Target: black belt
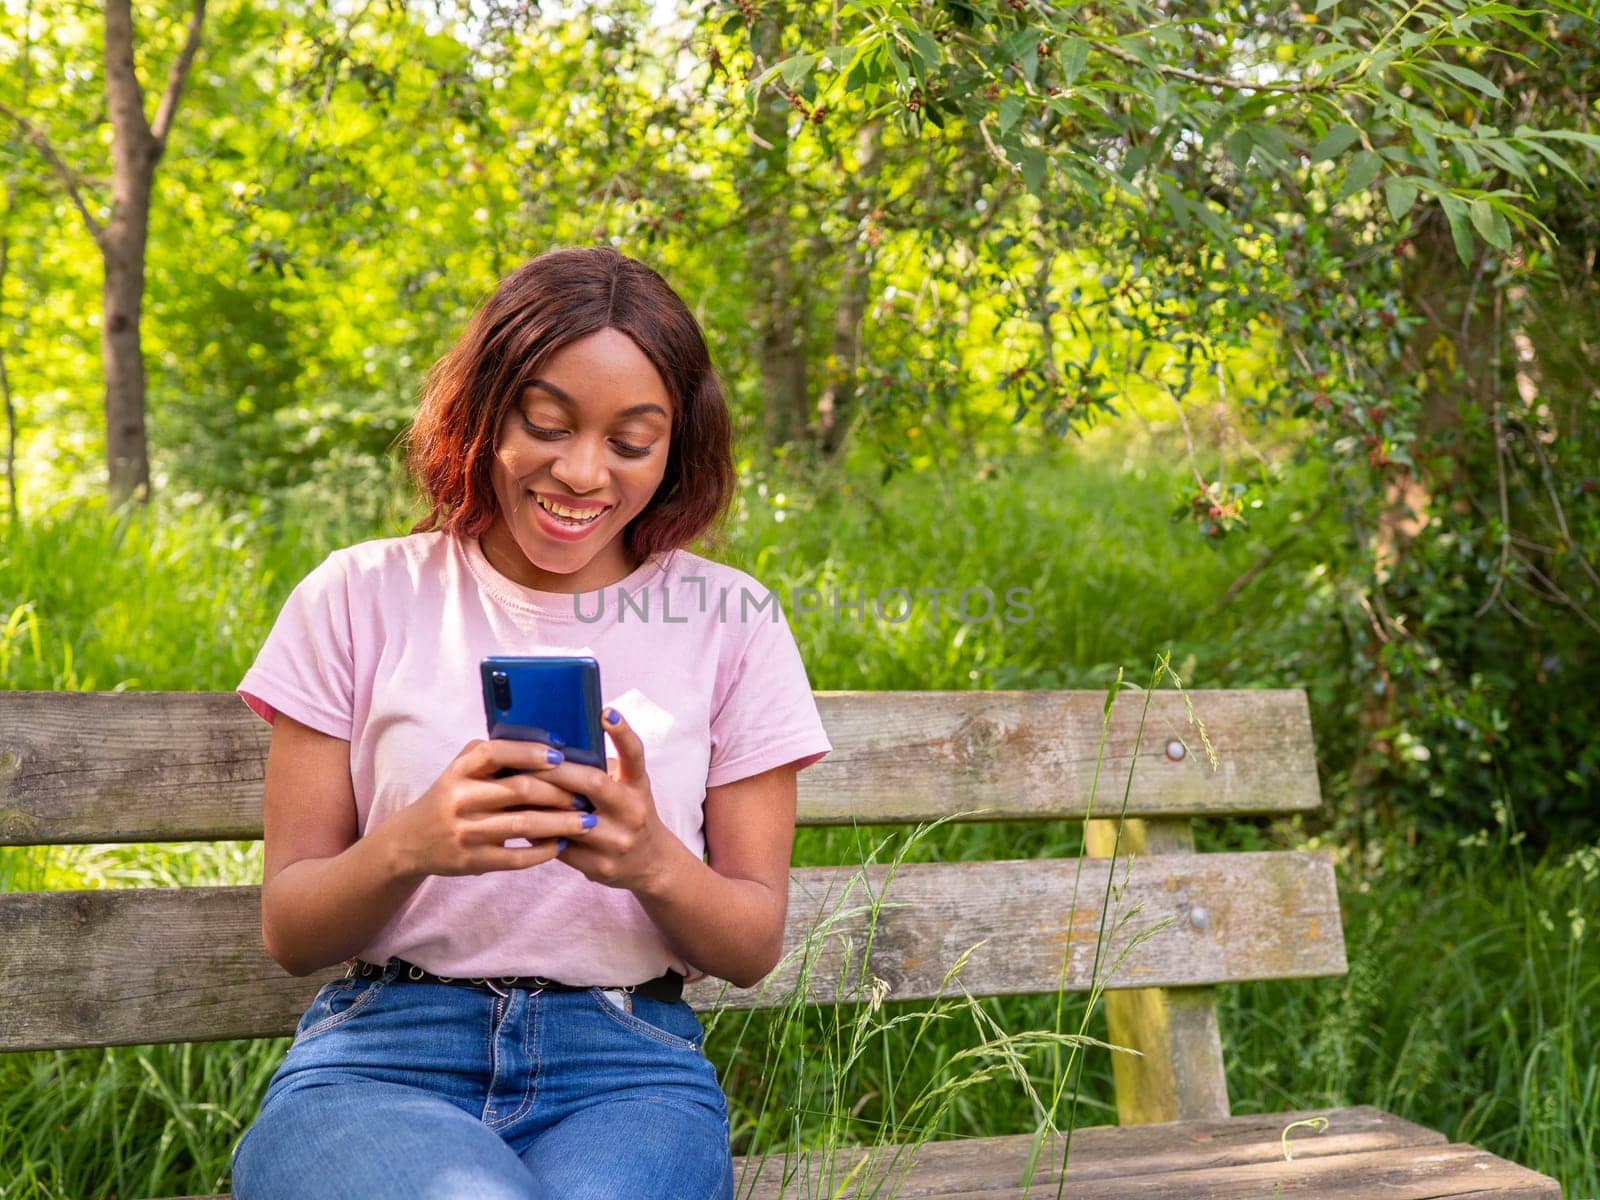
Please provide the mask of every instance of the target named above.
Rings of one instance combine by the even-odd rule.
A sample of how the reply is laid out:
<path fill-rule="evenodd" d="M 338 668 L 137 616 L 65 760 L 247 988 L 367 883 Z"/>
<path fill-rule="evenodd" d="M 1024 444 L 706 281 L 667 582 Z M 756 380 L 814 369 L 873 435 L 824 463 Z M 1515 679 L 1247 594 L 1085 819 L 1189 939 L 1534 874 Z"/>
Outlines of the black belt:
<path fill-rule="evenodd" d="M 561 983 L 538 976 L 464 977 L 436 975 L 403 959 L 393 958 L 389 962 L 399 966 L 394 981 L 436 982 L 460 986 L 486 988 L 504 995 L 501 989 L 520 988 L 534 992 L 581 992 L 590 990 L 588 986 Z M 684 977 L 670 968 L 664 975 L 636 985 L 624 986 L 618 989 L 664 1002 L 677 1002 L 682 996 Z M 368 962 L 357 958 L 347 972 L 346 977 L 369 979 L 381 978 L 387 973 L 386 966 Z"/>

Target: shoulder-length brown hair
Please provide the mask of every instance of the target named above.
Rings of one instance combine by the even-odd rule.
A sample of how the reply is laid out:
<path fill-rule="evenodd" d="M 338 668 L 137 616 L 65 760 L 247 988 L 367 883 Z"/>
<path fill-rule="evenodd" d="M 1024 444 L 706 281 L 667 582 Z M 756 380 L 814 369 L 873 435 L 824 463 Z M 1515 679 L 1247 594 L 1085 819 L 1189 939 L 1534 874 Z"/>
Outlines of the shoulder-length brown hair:
<path fill-rule="evenodd" d="M 624 530 L 625 548 L 638 560 L 685 545 L 723 522 L 737 479 L 731 449 L 731 420 L 700 325 L 675 291 L 653 269 L 606 246 L 556 249 L 539 255 L 507 276 L 470 322 L 457 343 L 429 371 L 415 419 L 405 438 L 407 467 L 432 509 L 410 532 L 439 530 L 459 536 L 476 536 L 490 527 L 498 509 L 491 483 L 491 461 L 503 419 L 556 350 L 607 327 L 628 335 L 656 367 L 674 404 L 665 476 L 651 500 Z"/>

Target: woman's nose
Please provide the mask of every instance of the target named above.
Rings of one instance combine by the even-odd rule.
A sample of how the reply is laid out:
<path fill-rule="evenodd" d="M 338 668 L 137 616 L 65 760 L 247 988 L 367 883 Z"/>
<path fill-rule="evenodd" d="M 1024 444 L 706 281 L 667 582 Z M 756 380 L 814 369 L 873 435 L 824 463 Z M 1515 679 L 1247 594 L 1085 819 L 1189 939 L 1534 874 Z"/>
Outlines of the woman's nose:
<path fill-rule="evenodd" d="M 552 475 L 567 487 L 575 495 L 581 495 L 604 486 L 607 481 L 603 447 L 586 439 L 572 439 L 567 442 L 551 469 Z"/>

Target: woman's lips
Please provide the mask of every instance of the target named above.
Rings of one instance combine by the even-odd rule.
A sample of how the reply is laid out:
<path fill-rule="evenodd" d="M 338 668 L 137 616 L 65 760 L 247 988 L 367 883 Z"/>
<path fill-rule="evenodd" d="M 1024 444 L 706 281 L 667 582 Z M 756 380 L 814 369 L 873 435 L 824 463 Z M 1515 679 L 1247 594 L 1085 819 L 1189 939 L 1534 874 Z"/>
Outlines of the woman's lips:
<path fill-rule="evenodd" d="M 605 520 L 605 514 L 611 506 L 601 506 L 599 515 L 589 520 L 587 524 L 580 526 L 569 525 L 562 522 L 539 502 L 535 493 L 534 507 L 536 514 L 536 520 L 542 531 L 552 538 L 563 541 L 573 542 L 582 540 L 592 532 L 594 527 Z"/>

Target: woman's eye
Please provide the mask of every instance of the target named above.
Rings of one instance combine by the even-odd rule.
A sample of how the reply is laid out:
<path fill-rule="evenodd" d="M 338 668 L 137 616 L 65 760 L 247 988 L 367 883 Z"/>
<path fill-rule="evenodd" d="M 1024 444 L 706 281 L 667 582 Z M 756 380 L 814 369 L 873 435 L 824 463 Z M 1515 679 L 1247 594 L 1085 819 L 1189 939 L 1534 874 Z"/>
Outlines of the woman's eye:
<path fill-rule="evenodd" d="M 524 429 L 532 435 L 543 440 L 553 440 L 560 437 L 565 436 L 565 431 L 548 429 L 536 426 L 524 420 Z M 636 458 L 647 456 L 651 452 L 648 447 L 644 448 L 635 447 L 621 442 L 613 442 L 614 448 L 625 457 Z"/>

